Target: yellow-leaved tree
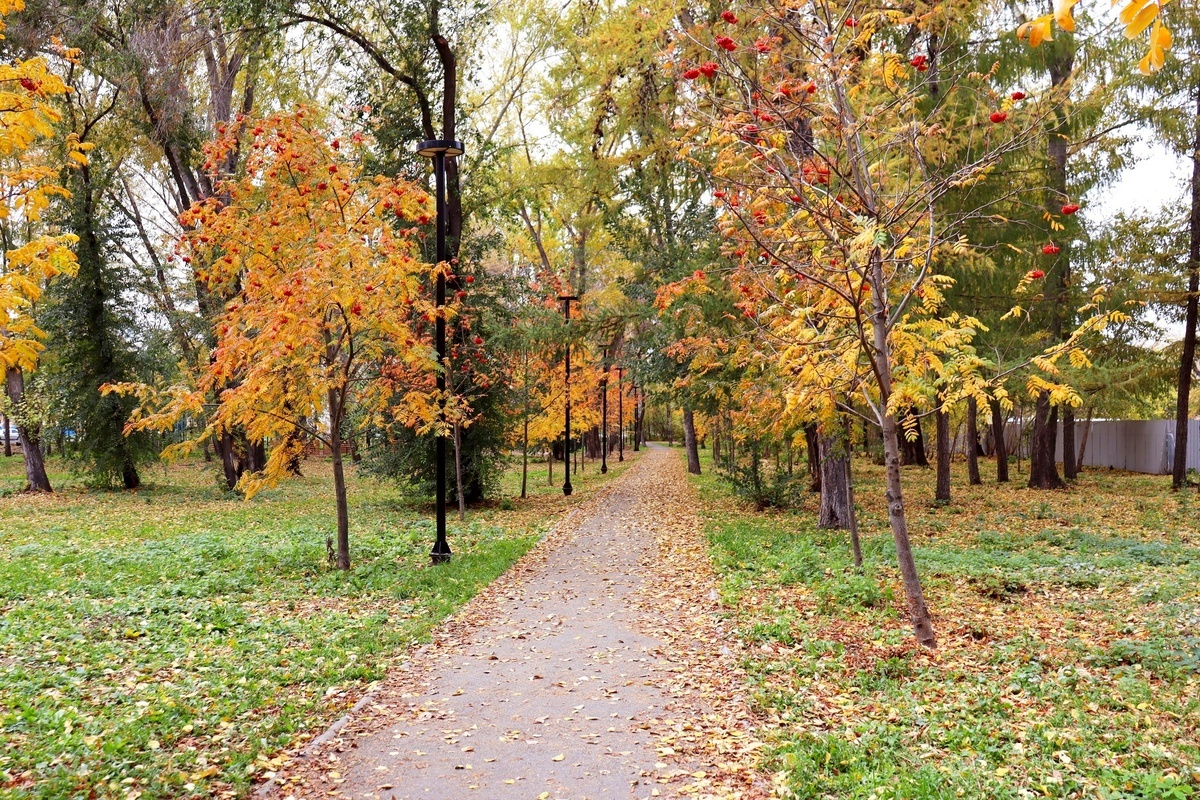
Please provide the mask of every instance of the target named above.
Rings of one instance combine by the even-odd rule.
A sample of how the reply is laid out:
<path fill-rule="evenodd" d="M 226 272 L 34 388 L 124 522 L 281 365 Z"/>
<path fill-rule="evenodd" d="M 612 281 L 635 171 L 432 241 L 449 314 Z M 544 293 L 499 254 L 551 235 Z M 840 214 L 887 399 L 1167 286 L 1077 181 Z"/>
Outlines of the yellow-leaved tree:
<path fill-rule="evenodd" d="M 25 462 L 29 490 L 51 491 L 41 455 L 39 424 L 25 405 L 25 374 L 37 368 L 44 333 L 37 326 L 33 312 L 47 281 L 58 275 L 74 272 L 75 258 L 71 247 L 76 240 L 72 235 L 44 233 L 39 226 L 42 216 L 54 198 L 69 194 L 58 183 L 60 150 L 46 146 L 53 137 L 60 116 L 52 104 L 54 97 L 66 94 L 69 88 L 42 57 L 0 64 L 0 234 L 4 235 L 0 269 L 0 368 L 4 371 L 5 385 L 17 424 Z M 4 29 L 3 17 L 23 9 L 23 0 L 0 0 L 0 32 Z M 81 164 L 87 161 L 82 147 L 71 139 L 64 150 L 69 158 Z"/>
<path fill-rule="evenodd" d="M 366 148 L 362 135 L 331 139 L 311 111 L 302 108 L 261 120 L 237 122 L 205 150 L 209 161 L 219 164 L 232 147 L 243 148 L 240 173 L 222 181 L 214 197 L 186 211 L 179 253 L 211 285 L 230 298 L 215 323 L 216 346 L 189 384 L 159 389 L 141 385 L 118 385 L 107 390 L 137 393 L 142 401 L 127 429 L 169 429 L 186 416 L 206 420 L 202 431 L 191 441 L 171 447 L 164 456 L 240 429 L 271 447 L 264 469 L 243 475 L 238 487 L 249 497 L 287 477 L 307 438 L 323 443 L 332 454 L 337 516 L 337 565 L 350 568 L 348 508 L 341 450 L 353 406 L 368 412 L 354 418 L 375 419 L 398 408 L 408 423 L 440 430 L 447 425 L 431 377 L 438 361 L 428 338 L 436 312 L 426 288 L 436 268 L 420 261 L 413 221 L 425 225 L 433 215 L 433 201 L 421 187 L 400 179 L 365 175 L 360 166 Z"/>
<path fill-rule="evenodd" d="M 1124 26 L 1123 33 L 1127 39 L 1134 39 L 1148 31 L 1148 49 L 1138 65 L 1141 74 L 1149 75 L 1161 69 L 1165 60 L 1165 51 L 1172 46 L 1173 38 L 1169 28 L 1163 22 L 1163 9 L 1171 0 L 1111 0 L 1111 6 L 1119 7 L 1118 20 Z M 1026 41 L 1033 47 L 1038 47 L 1042 42 L 1052 40 L 1055 26 L 1070 33 L 1075 30 L 1074 8 L 1080 0 L 1053 0 L 1051 12 L 1024 23 L 1018 29 L 1018 36 Z"/>
<path fill-rule="evenodd" d="M 988 381 L 973 342 L 984 326 L 972 317 L 943 311 L 945 291 L 954 281 L 938 272 L 939 264 L 968 252 L 963 221 L 988 212 L 983 203 L 953 213 L 944 202 L 990 176 L 1008 153 L 1024 147 L 1045 122 L 1048 108 L 1037 104 L 1019 112 L 994 84 L 994 73 L 940 74 L 936 93 L 927 86 L 923 60 L 890 49 L 908 24 L 886 4 L 865 1 L 812 0 L 782 8 L 766 2 L 747 2 L 709 26 L 696 25 L 678 66 L 711 151 L 725 252 L 736 265 L 727 278 L 740 298 L 736 306 L 754 330 L 755 343 L 786 379 L 787 408 L 821 419 L 824 432 L 834 433 L 852 413 L 880 428 L 885 452 L 887 509 L 911 623 L 919 643 L 934 647 L 936 638 L 911 546 L 900 471 L 901 443 L 914 407 L 945 410 L 966 397 L 1009 399 Z M 1084 320 L 1078 329 L 1034 358 L 1030 391 L 1047 392 L 1052 403 L 1074 402 L 1074 390 L 1060 378 L 1061 363 L 1086 364 L 1083 341 L 1122 315 L 1099 310 L 1100 293 L 1078 312 Z M 1020 288 L 1024 293 L 1034 278 L 1031 272 Z"/>

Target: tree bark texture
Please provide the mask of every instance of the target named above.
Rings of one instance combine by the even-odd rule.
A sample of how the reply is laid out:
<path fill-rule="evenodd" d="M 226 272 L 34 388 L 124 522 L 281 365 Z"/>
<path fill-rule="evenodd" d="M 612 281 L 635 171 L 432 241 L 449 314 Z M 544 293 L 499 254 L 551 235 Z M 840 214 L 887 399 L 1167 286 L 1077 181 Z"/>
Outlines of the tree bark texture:
<path fill-rule="evenodd" d="M 1196 88 L 1196 112 L 1193 151 L 1192 155 L 1191 204 L 1189 220 L 1188 291 L 1186 303 L 1184 337 L 1177 383 L 1177 391 L 1175 439 L 1172 469 L 1172 487 L 1177 490 L 1183 486 L 1186 475 L 1186 460 L 1190 406 L 1191 381 L 1195 363 L 1197 330 L 1200 299 L 1200 87 Z"/>
<path fill-rule="evenodd" d="M 688 467 L 688 473 L 696 475 L 701 474 L 701 469 L 694 420 L 694 411 L 686 406 L 683 410 L 683 421 Z"/>
<path fill-rule="evenodd" d="M 1065 485 L 1058 473 L 1055 455 L 1057 436 L 1058 409 L 1051 406 L 1049 393 L 1044 391 L 1038 394 L 1030 443 L 1030 468 L 1028 484 L 1029 488 L 1048 489 L 1062 489 Z"/>
<path fill-rule="evenodd" d="M 935 500 L 942 503 L 949 503 L 951 499 L 951 461 L 952 449 L 949 412 L 942 407 L 935 412 L 937 461 Z"/>
<path fill-rule="evenodd" d="M 23 418 L 21 409 L 24 398 L 24 376 L 22 370 L 11 367 L 6 369 L 6 388 L 10 399 L 17 412 L 18 439 L 22 450 L 25 463 L 28 491 L 45 492 L 53 492 L 52 487 L 46 472 L 41 447 L 40 424 L 33 420 Z"/>
<path fill-rule="evenodd" d="M 1084 460 L 1088 441 L 1093 420 L 1094 408 L 1088 408 L 1086 420 L 1076 462 L 1076 470 L 1077 474 L 1082 472 L 1084 465 Z"/>
<path fill-rule="evenodd" d="M 906 421 L 910 419 L 911 431 L 907 424 L 900 428 L 901 466 L 919 466 L 928 467 L 929 465 L 925 450 L 923 432 L 919 416 L 912 410 L 906 416 Z M 910 437 L 915 431 L 915 439 Z"/>
<path fill-rule="evenodd" d="M 978 406 L 977 399 L 973 396 L 968 398 L 967 403 L 966 425 L 967 429 L 965 450 L 967 457 L 969 485 L 978 485 L 982 484 L 979 466 L 978 457 L 980 453 L 978 417 Z"/>
<path fill-rule="evenodd" d="M 817 493 L 821 492 L 822 482 L 822 475 L 820 467 L 820 457 L 819 437 L 816 425 L 811 423 L 804 427 L 805 434 L 808 466 L 810 477 L 810 491 Z"/>
<path fill-rule="evenodd" d="M 1077 455 L 1077 450 L 1075 438 L 1075 417 L 1073 408 L 1065 405 L 1062 409 L 1063 451 L 1063 477 L 1068 480 L 1075 480 L 1078 474 Z"/>
<path fill-rule="evenodd" d="M 1055 111 L 1047 133 L 1047 180 L 1044 197 L 1046 213 L 1052 218 L 1058 215 L 1062 204 L 1067 198 L 1067 170 L 1070 124 L 1064 92 L 1073 70 L 1075 51 L 1070 39 L 1065 39 L 1063 44 L 1050 51 L 1047 63 L 1052 92 L 1060 94 L 1062 102 Z M 1051 406 L 1048 392 L 1041 392 L 1036 403 L 1030 453 L 1030 488 L 1057 489 L 1066 486 L 1058 473 L 1056 457 L 1058 409 Z M 1047 296 L 1045 305 L 1048 311 L 1050 332 L 1055 342 L 1064 340 L 1064 315 L 1069 307 L 1070 285 L 1070 250 L 1064 244 L 1047 269 Z M 1072 430 L 1069 440 L 1064 431 L 1064 454 L 1068 443 L 1074 456 L 1074 438 Z"/>
<path fill-rule="evenodd" d="M 936 638 L 918 574 L 909 537 L 901 478 L 899 425 L 894 415 L 884 413 L 882 422 L 886 475 L 885 497 L 909 614 L 915 637 L 920 644 L 931 648 L 936 647 Z M 887 284 L 884 278 L 881 257 L 877 249 L 872 257 L 870 276 L 875 306 L 872 316 L 872 328 L 875 369 L 880 391 L 880 407 L 886 409 L 892 386 L 891 359 L 888 336 Z"/>
<path fill-rule="evenodd" d="M 989 403 L 991 411 L 991 421 L 995 446 L 995 457 L 997 468 L 997 483 L 1009 482 L 1008 458 L 1007 445 L 1005 435 L 1005 415 L 998 400 L 991 399 Z"/>
<path fill-rule="evenodd" d="M 850 504 L 849 473 L 849 459 L 847 443 L 838 437 L 821 434 L 818 443 L 821 480 L 818 528 L 850 530 L 852 511 Z"/>
<path fill-rule="evenodd" d="M 335 412 L 340 408 L 339 398 L 337 390 L 331 388 L 328 392 L 329 407 L 331 419 L 330 434 L 337 519 L 337 540 L 336 567 L 343 570 L 350 570 L 350 556 L 348 532 L 349 526 L 347 493 L 341 448 L 342 440 L 340 429 L 341 415 Z"/>

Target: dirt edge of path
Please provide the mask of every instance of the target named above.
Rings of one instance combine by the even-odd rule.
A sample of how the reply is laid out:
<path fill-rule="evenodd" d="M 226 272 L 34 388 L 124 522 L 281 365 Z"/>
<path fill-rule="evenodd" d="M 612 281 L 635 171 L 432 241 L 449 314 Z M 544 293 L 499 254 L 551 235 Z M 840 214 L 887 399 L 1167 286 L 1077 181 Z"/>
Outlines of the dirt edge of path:
<path fill-rule="evenodd" d="M 642 566 L 648 578 L 636 595 L 644 632 L 662 641 L 662 656 L 673 665 L 668 687 L 673 699 L 666 710 L 674 716 L 665 720 L 658 737 L 658 751 L 664 762 L 659 783 L 665 778 L 673 793 L 687 797 L 756 800 L 773 796 L 770 781 L 762 769 L 763 742 L 758 734 L 769 727 L 769 721 L 756 712 L 748 694 L 748 678 L 741 665 L 747 654 L 721 607 L 718 590 L 719 581 L 708 555 L 708 545 L 696 491 L 689 480 L 681 452 L 671 449 L 670 480 L 656 485 L 655 558 Z M 712 771 L 688 773 L 678 767 L 685 762 L 712 764 Z"/>

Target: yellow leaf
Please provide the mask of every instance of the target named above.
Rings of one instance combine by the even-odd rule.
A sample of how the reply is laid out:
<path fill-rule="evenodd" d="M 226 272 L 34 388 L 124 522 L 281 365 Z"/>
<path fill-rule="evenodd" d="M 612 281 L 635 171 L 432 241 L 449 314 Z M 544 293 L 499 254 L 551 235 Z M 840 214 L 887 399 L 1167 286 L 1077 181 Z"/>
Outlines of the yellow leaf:
<path fill-rule="evenodd" d="M 1170 30 L 1158 22 L 1155 26 L 1151 39 L 1152 45 L 1165 49 L 1169 49 L 1173 43 L 1173 38 Z"/>
<path fill-rule="evenodd" d="M 1055 20 L 1062 29 L 1068 31 L 1073 31 L 1075 28 L 1072 12 L 1072 8 L 1079 0 L 1054 0 L 1054 16 Z"/>
<path fill-rule="evenodd" d="M 1051 17 L 1047 16 L 1038 19 L 1031 23 L 1028 31 L 1029 43 L 1031 47 L 1037 47 L 1044 41 L 1049 41 L 1053 40 L 1052 32 Z"/>
<path fill-rule="evenodd" d="M 1153 2 L 1153 0 L 1131 0 L 1122 10 L 1119 15 L 1119 19 L 1122 24 L 1128 25 L 1141 10 L 1148 4 Z"/>
<path fill-rule="evenodd" d="M 1124 36 L 1129 39 L 1135 38 L 1145 31 L 1157 18 L 1159 11 L 1157 4 L 1151 3 L 1142 9 L 1132 20 L 1127 26 L 1124 32 Z"/>

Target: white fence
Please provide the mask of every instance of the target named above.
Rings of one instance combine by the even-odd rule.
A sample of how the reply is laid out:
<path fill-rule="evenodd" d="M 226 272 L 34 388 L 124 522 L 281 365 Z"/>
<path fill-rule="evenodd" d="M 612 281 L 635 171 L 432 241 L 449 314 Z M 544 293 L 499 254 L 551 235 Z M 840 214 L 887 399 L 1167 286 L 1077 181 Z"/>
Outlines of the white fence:
<path fill-rule="evenodd" d="M 1092 420 L 1075 422 L 1075 442 L 1077 450 L 1083 449 L 1083 466 L 1117 469 L 1148 474 L 1170 474 L 1174 450 L 1175 420 Z M 1019 441 L 1022 455 L 1028 456 L 1028 443 L 1026 439 L 1033 420 L 1010 422 L 1006 427 L 1005 436 L 1009 453 L 1015 453 Z M 1200 470 L 1200 420 L 1190 420 L 1188 429 L 1187 468 Z M 1060 423 L 1056 448 L 1056 459 L 1061 462 L 1063 458 L 1062 427 Z M 990 453 L 990 441 L 985 441 L 985 446 Z"/>
<path fill-rule="evenodd" d="M 1167 474 L 1171 472 L 1175 441 L 1175 420 L 1150 420 L 1138 421 L 1116 420 L 1095 420 L 1090 423 L 1083 461 L 1084 466 L 1119 469 L 1148 474 Z M 1188 429 L 1187 468 L 1200 470 L 1200 420 L 1190 420 Z M 1081 447 L 1088 423 L 1084 422 L 1075 423 L 1076 448 Z M 1056 457 L 1062 461 L 1062 439 L 1060 426 Z"/>

